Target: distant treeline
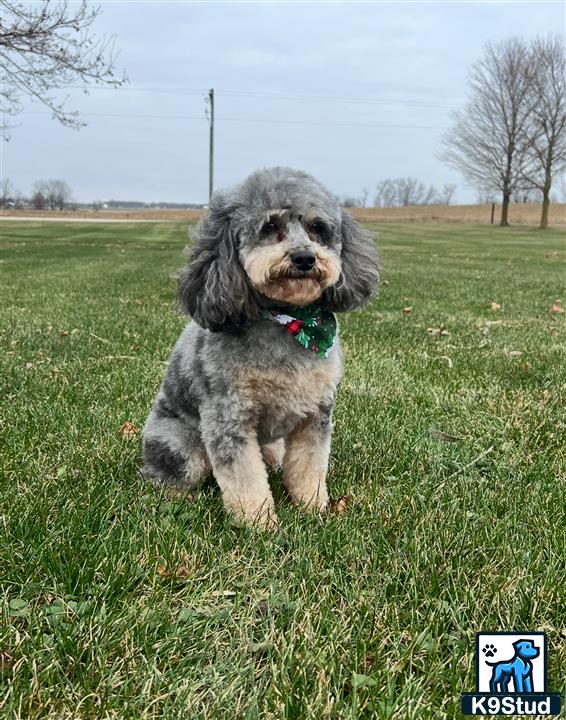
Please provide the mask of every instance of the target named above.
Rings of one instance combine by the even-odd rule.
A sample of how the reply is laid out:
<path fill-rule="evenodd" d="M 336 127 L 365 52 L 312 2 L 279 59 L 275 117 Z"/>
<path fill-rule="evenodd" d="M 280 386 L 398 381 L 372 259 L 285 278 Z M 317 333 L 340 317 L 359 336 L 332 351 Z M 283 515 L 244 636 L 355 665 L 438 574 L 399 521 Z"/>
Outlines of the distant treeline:
<path fill-rule="evenodd" d="M 59 179 L 41 180 L 34 183 L 31 193 L 26 195 L 15 188 L 9 178 L 3 178 L 0 184 L 0 208 L 12 208 L 16 209 L 27 208 L 38 210 L 89 209 L 97 211 L 103 209 L 200 209 L 206 206 L 198 203 L 175 203 L 163 201 L 150 203 L 132 200 L 96 200 L 90 203 L 81 203 L 74 201 L 71 189 L 67 182 Z"/>

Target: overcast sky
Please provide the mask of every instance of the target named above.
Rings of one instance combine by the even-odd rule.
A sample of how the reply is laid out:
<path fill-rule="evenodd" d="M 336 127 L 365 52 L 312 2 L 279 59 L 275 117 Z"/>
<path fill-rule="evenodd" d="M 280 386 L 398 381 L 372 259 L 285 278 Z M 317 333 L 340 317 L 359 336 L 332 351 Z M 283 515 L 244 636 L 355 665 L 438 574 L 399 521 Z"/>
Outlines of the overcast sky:
<path fill-rule="evenodd" d="M 372 197 L 378 180 L 410 175 L 441 187 L 444 182 L 458 183 L 456 202 L 475 201 L 475 192 L 436 158 L 443 130 L 450 124 L 450 112 L 466 100 L 466 74 L 487 41 L 564 32 L 565 12 L 564 2 L 363 2 L 324 3 L 320 2 L 242 3 L 143 1 L 104 2 L 95 26 L 98 34 L 115 35 L 119 67 L 131 80 L 125 89 L 93 89 L 88 96 L 79 89 L 67 89 L 68 108 L 81 110 L 89 125 L 77 132 L 59 125 L 42 106 L 29 102 L 9 143 L 3 143 L 2 171 L 26 195 L 36 179 L 61 178 L 70 183 L 75 201 L 130 199 L 147 201 L 206 202 L 208 190 L 208 133 L 204 97 L 208 87 L 216 90 L 216 187 L 229 187 L 257 167 L 283 164 L 306 169 L 339 195 L 359 195 L 365 186 Z"/>

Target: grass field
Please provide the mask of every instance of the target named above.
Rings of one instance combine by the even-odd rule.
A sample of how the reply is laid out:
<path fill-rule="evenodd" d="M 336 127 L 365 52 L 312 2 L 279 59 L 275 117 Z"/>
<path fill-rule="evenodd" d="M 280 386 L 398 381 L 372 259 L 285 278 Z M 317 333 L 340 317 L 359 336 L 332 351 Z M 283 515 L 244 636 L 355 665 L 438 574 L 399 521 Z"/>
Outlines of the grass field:
<path fill-rule="evenodd" d="M 101 225 L 4 223 L 2 265 L 2 477 L 0 487 L 0 715 L 4 718 L 95 719 L 204 718 L 356 718 L 435 719 L 459 717 L 459 693 L 474 690 L 473 643 L 476 630 L 547 630 L 549 641 L 549 688 L 564 693 L 566 673 L 566 558 L 564 314 L 549 311 L 559 297 L 566 306 L 564 237 L 559 232 L 444 225 L 377 226 L 385 283 L 371 307 L 340 319 L 347 373 L 337 403 L 329 485 L 333 499 L 343 499 L 325 519 L 304 516 L 286 501 L 276 474 L 272 477 L 282 532 L 272 535 L 230 526 L 212 481 L 194 504 L 166 501 L 139 480 L 140 436 L 118 432 L 126 421 L 142 427 L 171 349 L 184 322 L 175 312 L 172 272 L 179 266 L 186 233 L 183 224 Z"/>

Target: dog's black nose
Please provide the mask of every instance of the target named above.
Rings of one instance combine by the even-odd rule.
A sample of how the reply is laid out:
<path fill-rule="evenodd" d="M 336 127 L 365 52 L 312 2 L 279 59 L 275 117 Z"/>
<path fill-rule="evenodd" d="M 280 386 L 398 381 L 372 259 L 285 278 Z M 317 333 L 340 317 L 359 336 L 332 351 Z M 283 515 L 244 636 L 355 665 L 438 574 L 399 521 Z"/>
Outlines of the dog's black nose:
<path fill-rule="evenodd" d="M 310 251 L 306 250 L 307 251 L 300 251 L 296 252 L 291 255 L 291 260 L 295 268 L 302 271 L 307 271 L 311 270 L 314 266 L 316 261 L 315 255 Z"/>

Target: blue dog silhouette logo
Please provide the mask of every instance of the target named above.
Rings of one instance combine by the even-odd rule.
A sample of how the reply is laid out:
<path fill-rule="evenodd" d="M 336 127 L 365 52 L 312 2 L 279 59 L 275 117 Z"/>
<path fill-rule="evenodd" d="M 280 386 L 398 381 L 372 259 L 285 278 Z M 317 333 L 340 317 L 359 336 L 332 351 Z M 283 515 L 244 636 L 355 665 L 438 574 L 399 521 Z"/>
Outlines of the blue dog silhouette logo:
<path fill-rule="evenodd" d="M 528 715 L 551 716 L 559 714 L 561 702 L 560 694 L 547 691 L 547 638 L 544 632 L 524 632 L 520 633 L 500 632 L 481 632 L 476 635 L 476 691 L 463 693 L 461 707 L 464 715 Z"/>
<path fill-rule="evenodd" d="M 508 693 L 511 680 L 516 693 L 533 692 L 533 668 L 532 659 L 540 656 L 540 649 L 534 645 L 532 640 L 521 639 L 512 643 L 515 650 L 514 656 L 510 660 L 504 661 L 492 662 L 485 660 L 486 664 L 492 667 L 492 674 L 490 680 L 490 693 Z M 489 649 L 485 654 L 489 656 Z"/>

